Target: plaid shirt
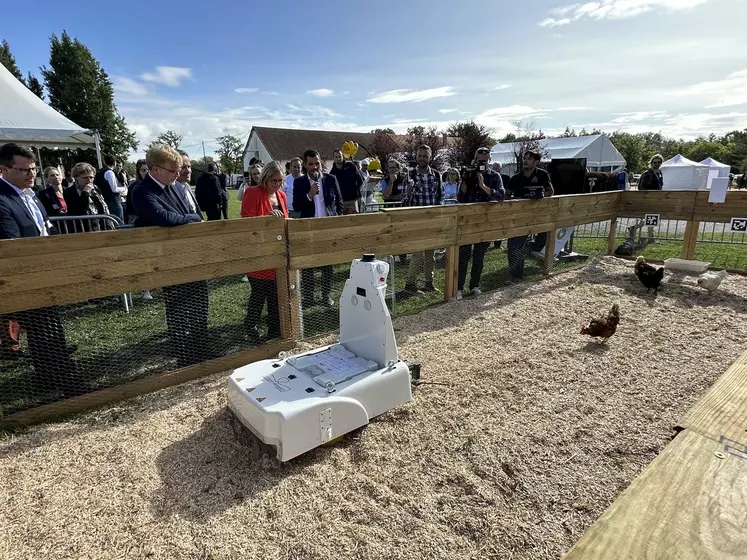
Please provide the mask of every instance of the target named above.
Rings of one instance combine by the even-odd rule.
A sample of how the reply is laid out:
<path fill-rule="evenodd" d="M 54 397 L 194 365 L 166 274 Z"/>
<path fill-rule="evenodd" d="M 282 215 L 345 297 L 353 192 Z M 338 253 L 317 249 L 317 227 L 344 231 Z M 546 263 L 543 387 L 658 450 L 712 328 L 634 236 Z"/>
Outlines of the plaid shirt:
<path fill-rule="evenodd" d="M 409 172 L 409 178 L 413 185 L 411 194 L 408 194 L 406 186 L 402 199 L 402 206 L 419 206 L 440 205 L 443 198 L 443 188 L 440 175 L 429 166 L 427 170 L 424 174 L 417 168 Z"/>

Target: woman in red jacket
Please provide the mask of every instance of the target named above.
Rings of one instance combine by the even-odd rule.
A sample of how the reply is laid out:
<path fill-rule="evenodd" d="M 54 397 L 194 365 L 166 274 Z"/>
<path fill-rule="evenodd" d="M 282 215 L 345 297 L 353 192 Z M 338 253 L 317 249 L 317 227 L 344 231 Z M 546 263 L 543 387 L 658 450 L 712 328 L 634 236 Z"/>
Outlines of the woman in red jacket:
<path fill-rule="evenodd" d="M 241 218 L 268 216 L 276 216 L 282 218 L 288 218 L 286 195 L 281 189 L 285 182 L 285 177 L 282 168 L 278 162 L 272 161 L 263 168 L 259 178 L 259 185 L 246 188 L 241 203 Z M 274 269 L 259 271 L 247 273 L 251 287 L 251 293 L 249 298 L 245 322 L 250 342 L 256 344 L 260 342 L 259 326 L 261 314 L 266 301 L 268 317 L 268 327 L 267 340 L 279 338 L 281 334 L 276 282 Z"/>

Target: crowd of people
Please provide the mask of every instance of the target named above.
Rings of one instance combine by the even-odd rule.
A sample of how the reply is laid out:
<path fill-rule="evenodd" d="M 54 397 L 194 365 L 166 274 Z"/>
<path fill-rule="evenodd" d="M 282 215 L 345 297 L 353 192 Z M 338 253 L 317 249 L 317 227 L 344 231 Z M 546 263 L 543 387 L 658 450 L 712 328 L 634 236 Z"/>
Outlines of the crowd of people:
<path fill-rule="evenodd" d="M 198 180 L 194 192 L 190 186 L 192 166 L 188 154 L 166 146 L 154 146 L 135 166 L 137 178 L 128 182 L 115 158 L 107 156 L 98 172 L 88 163 L 77 163 L 64 180 L 56 167 L 45 168 L 43 189 L 33 190 L 37 168 L 32 152 L 17 144 L 5 144 L 0 149 L 0 239 L 44 236 L 59 233 L 48 217 L 112 215 L 133 227 L 168 227 L 194 223 L 227 218 L 228 195 L 219 165 L 212 162 Z M 237 195 L 241 203 L 241 218 L 264 216 L 311 218 L 357 214 L 373 204 L 374 191 L 380 191 L 384 202 L 413 207 L 455 203 L 497 203 L 509 198 L 537 199 L 554 194 L 548 173 L 537 167 L 541 154 L 529 151 L 524 155 L 523 170 L 510 178 L 501 174 L 500 164 L 490 164 L 490 149 L 478 148 L 471 166 L 462 170 L 452 169 L 443 174 L 432 167 L 432 151 L 426 144 L 417 148 L 415 166 L 410 170 L 395 159 L 388 161 L 384 177 L 369 174 L 364 161 L 359 167 L 336 150 L 332 169 L 326 173 L 320 153 L 310 148 L 284 168 L 277 162 L 252 161 Z M 0 317 L 0 346 L 6 354 L 20 351 L 17 334 L 25 328 L 33 370 L 66 381 L 62 386 L 78 387 L 81 375 L 73 359 L 75 349 L 67 344 L 57 309 L 52 307 Z M 208 327 L 208 289 L 206 280 L 163 287 L 167 329 L 179 367 L 213 358 Z M 267 307 L 267 340 L 281 336 L 275 270 L 248 272 L 246 279 L 252 285 L 245 318 L 247 337 L 252 344 L 261 343 L 260 316 Z M 458 296 L 480 293 L 480 278 L 489 241 L 461 246 L 459 250 Z M 410 258 L 404 291 L 411 296 L 439 290 L 434 284 L 435 250 L 428 250 L 401 257 Z M 332 265 L 302 270 L 301 293 L 303 306 L 332 305 Z M 509 274 L 517 280 L 522 278 L 525 258 L 545 242 L 541 236 L 508 239 Z M 110 226 L 92 220 L 88 222 L 86 232 Z M 50 354 L 57 357 L 51 370 L 48 362 Z"/>

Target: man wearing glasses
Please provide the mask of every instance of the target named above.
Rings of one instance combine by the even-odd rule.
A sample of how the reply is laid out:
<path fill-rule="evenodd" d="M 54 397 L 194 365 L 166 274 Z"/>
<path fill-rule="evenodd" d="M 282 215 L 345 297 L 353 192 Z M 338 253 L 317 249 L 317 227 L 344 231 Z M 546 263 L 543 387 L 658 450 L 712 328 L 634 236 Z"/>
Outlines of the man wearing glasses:
<path fill-rule="evenodd" d="M 0 147 L 0 239 L 9 239 L 46 236 L 56 232 L 48 221 L 45 209 L 32 190 L 37 171 L 33 155 L 28 149 L 13 143 L 7 143 Z M 70 356 L 75 347 L 68 346 L 58 312 L 54 306 L 15 313 L 13 317 L 26 331 L 29 352 L 34 370 L 34 390 L 46 390 L 52 387 L 59 388 L 65 396 L 72 396 L 86 391 L 79 371 Z"/>
<path fill-rule="evenodd" d="M 181 173 L 184 162 L 183 157 L 173 148 L 166 146 L 156 146 L 146 153 L 146 162 L 149 172 L 144 179 L 133 187 L 132 202 L 137 217 L 134 223 L 135 227 L 159 226 L 168 227 L 200 222 L 202 218 L 191 208 L 181 192 L 175 190 L 174 182 Z M 208 338 L 208 290 L 206 280 L 163 287 L 167 327 L 178 367 L 183 367 L 206 360 L 211 355 L 211 350 Z"/>

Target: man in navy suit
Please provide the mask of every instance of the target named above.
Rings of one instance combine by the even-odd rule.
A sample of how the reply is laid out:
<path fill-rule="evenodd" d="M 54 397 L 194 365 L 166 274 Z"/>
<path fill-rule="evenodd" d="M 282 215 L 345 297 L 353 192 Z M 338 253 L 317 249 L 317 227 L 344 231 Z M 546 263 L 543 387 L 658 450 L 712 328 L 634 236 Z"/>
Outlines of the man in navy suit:
<path fill-rule="evenodd" d="M 33 155 L 28 149 L 13 143 L 7 143 L 0 147 L 0 239 L 47 236 L 57 231 L 50 225 L 44 206 L 33 193 L 32 188 L 37 170 Z M 29 351 L 34 371 L 35 391 L 54 389 L 60 390 L 68 397 L 85 391 L 79 371 L 70 356 L 73 347 L 68 346 L 58 312 L 54 306 L 15 313 L 13 317 L 26 331 Z"/>
<path fill-rule="evenodd" d="M 344 208 L 343 201 L 339 185 L 336 177 L 330 174 L 321 172 L 321 159 L 319 153 L 315 150 L 307 150 L 303 156 L 306 175 L 296 178 L 293 183 L 293 207 L 296 212 L 300 212 L 300 218 L 305 218 L 335 216 L 342 216 Z M 321 272 L 321 281 L 322 303 L 328 306 L 335 305 L 331 295 L 333 270 L 332 265 L 302 270 L 302 280 L 301 285 L 303 305 L 312 305 L 314 293 L 314 271 L 318 268 Z"/>
<path fill-rule="evenodd" d="M 176 150 L 167 146 L 157 146 L 147 151 L 146 160 L 149 172 L 144 179 L 133 187 L 132 202 L 137 217 L 134 223 L 135 227 L 157 226 L 168 227 L 201 222 L 201 216 L 193 211 L 181 191 L 175 188 L 174 183 L 181 171 L 183 164 L 183 158 Z M 183 367 L 209 359 L 213 356 L 208 334 L 208 288 L 206 280 L 163 287 L 165 299 L 165 306 L 167 326 L 177 360 L 178 367 Z"/>

